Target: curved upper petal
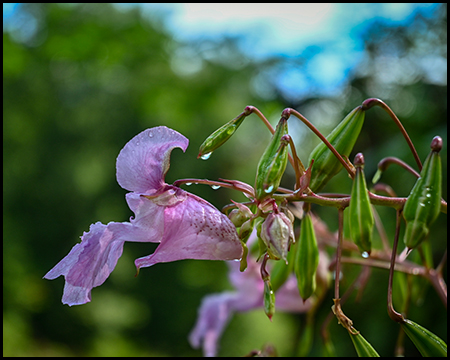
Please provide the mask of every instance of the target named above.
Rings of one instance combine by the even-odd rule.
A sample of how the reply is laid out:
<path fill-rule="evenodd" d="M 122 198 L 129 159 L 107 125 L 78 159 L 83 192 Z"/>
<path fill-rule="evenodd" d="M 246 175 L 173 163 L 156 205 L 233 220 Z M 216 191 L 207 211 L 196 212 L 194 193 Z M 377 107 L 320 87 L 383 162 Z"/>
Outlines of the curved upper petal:
<path fill-rule="evenodd" d="M 129 232 L 129 223 L 110 223 L 107 225 L 98 222 L 91 225 L 89 232 L 83 234 L 81 243 L 75 245 L 66 257 L 65 257 L 52 269 L 43 278 L 51 280 L 63 275 L 66 280 L 62 301 L 69 306 L 83 304 L 91 301 L 91 289 L 102 284 L 108 277 L 115 267 L 119 258 L 122 254 L 124 241 L 122 237 Z"/>
<path fill-rule="evenodd" d="M 126 144 L 119 154 L 116 164 L 116 170 L 117 180 L 120 186 L 127 190 L 143 194 L 150 194 L 161 188 L 164 184 L 164 177 L 169 168 L 170 162 L 170 154 L 173 149 L 178 147 L 185 151 L 188 145 L 189 141 L 186 137 L 175 131 L 164 126 L 160 126 L 145 130 L 134 137 Z"/>
<path fill-rule="evenodd" d="M 185 259 L 222 260 L 240 259 L 243 252 L 242 246 L 238 237 L 235 227 L 227 217 L 206 201 L 179 188 L 165 186 L 171 191 L 177 190 L 174 196 L 178 201 L 168 198 L 164 200 L 175 204 L 164 207 L 164 233 L 162 241 L 153 254 L 136 260 L 135 263 L 137 268 L 151 266 L 160 262 L 167 262 Z"/>

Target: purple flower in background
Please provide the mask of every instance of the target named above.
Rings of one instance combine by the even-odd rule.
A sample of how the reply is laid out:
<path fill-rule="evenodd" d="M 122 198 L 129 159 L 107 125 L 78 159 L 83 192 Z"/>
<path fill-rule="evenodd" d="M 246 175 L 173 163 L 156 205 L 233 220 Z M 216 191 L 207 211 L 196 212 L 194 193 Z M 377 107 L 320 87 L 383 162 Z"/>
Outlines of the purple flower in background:
<path fill-rule="evenodd" d="M 249 256 L 247 269 L 243 272 L 239 271 L 240 264 L 234 261 L 228 262 L 229 268 L 229 277 L 232 284 L 236 291 L 229 291 L 217 294 L 208 295 L 203 299 L 198 312 L 198 316 L 196 324 L 189 336 L 189 341 L 192 347 L 197 348 L 202 347 L 204 355 L 210 357 L 217 356 L 218 347 L 220 338 L 225 328 L 235 312 L 244 312 L 259 308 L 263 308 L 263 299 L 264 283 L 261 278 L 260 269 L 260 264 L 256 263 L 255 259 Z M 305 312 L 309 310 L 312 304 L 309 298 L 305 303 L 300 297 L 295 276 L 291 275 L 288 279 L 276 293 L 276 309 L 281 311 L 299 313 Z"/>
<path fill-rule="evenodd" d="M 43 277 L 47 279 L 54 279 L 62 275 L 66 278 L 62 302 L 71 306 L 91 302 L 91 288 L 101 285 L 113 270 L 122 254 L 124 241 L 160 243 L 154 253 L 136 260 L 135 264 L 137 268 L 148 267 L 160 262 L 167 262 L 185 259 L 220 260 L 240 259 L 242 255 L 242 247 L 234 226 L 227 217 L 206 201 L 177 187 L 165 183 L 164 179 L 170 164 L 170 152 L 177 147 L 185 151 L 188 145 L 188 139 L 179 133 L 164 126 L 144 130 L 127 143 L 118 156 L 116 165 L 118 185 L 131 192 L 126 195 L 127 203 L 135 215 L 130 221 L 121 223 L 111 222 L 106 225 L 99 222 L 91 225 L 89 232 L 83 234 L 81 243 L 74 246 L 68 255 Z"/>

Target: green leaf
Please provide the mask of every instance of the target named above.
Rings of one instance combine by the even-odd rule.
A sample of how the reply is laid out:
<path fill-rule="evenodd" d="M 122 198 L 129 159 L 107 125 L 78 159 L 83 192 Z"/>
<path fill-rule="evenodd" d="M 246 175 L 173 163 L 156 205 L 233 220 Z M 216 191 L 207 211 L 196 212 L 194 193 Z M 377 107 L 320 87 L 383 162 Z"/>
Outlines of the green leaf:
<path fill-rule="evenodd" d="M 445 342 L 434 334 L 425 328 L 418 324 L 405 318 L 405 322 L 401 324 L 403 329 L 407 335 L 411 340 L 423 356 L 432 357 L 447 357 L 447 346 Z"/>
<path fill-rule="evenodd" d="M 357 334 L 353 334 L 349 332 L 349 334 L 354 345 L 356 351 L 359 357 L 379 357 L 379 355 L 370 343 L 358 332 Z"/>

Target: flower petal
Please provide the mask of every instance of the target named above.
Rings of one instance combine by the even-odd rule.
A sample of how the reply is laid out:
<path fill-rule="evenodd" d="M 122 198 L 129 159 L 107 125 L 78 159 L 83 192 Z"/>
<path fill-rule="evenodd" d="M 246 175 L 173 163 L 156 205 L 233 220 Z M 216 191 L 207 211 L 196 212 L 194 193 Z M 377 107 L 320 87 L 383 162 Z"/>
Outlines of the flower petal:
<path fill-rule="evenodd" d="M 192 347 L 195 348 L 203 347 L 204 356 L 213 357 L 217 355 L 219 340 L 234 311 L 231 305 L 236 303 L 236 300 L 239 295 L 237 293 L 225 292 L 226 293 L 210 295 L 204 298 L 198 313 L 197 323 L 189 335 L 189 341 Z"/>
<path fill-rule="evenodd" d="M 162 240 L 164 231 L 164 206 L 160 206 L 144 196 L 134 193 L 127 193 L 126 198 L 127 202 L 131 210 L 134 212 L 135 216 L 130 219 L 130 222 L 133 228 L 127 237 L 125 241 L 142 242 L 151 242 L 158 243 Z"/>
<path fill-rule="evenodd" d="M 128 233 L 131 224 L 127 223 L 110 223 L 107 225 L 98 222 L 91 225 L 89 232 L 83 234 L 81 243 L 75 245 L 67 256 L 62 259 L 59 263 L 44 276 L 44 278 L 51 280 L 63 275 L 66 280 L 62 302 L 69 305 L 69 306 L 83 304 L 91 301 L 91 289 L 102 284 L 107 278 L 116 266 L 118 259 L 122 254 L 124 241 L 122 236 Z"/>
<path fill-rule="evenodd" d="M 127 190 L 143 194 L 150 194 L 161 188 L 164 184 L 164 177 L 169 168 L 170 162 L 170 154 L 173 149 L 178 147 L 185 151 L 189 142 L 187 138 L 175 131 L 164 126 L 160 126 L 146 130 L 137 135 L 126 144 L 119 154 L 116 165 L 116 170 L 117 180 L 121 187 Z"/>
<path fill-rule="evenodd" d="M 198 348 L 202 345 L 204 356 L 217 356 L 218 349 L 220 338 L 232 316 L 236 312 L 244 312 L 263 307 L 263 294 L 264 284 L 260 274 L 260 264 L 257 263 L 255 258 L 251 257 L 248 262 L 248 266 L 245 272 L 240 272 L 239 267 L 239 263 L 232 261 L 228 262 L 229 268 L 229 276 L 230 280 L 237 291 L 209 295 L 204 298 L 199 309 L 196 323 L 188 338 L 190 343 L 193 348 Z M 304 303 L 300 296 L 298 290 L 295 276 L 291 275 L 290 277 L 276 293 L 276 309 L 282 311 L 295 312 L 300 313 L 308 311 L 311 307 L 312 303 L 309 299 Z"/>
<path fill-rule="evenodd" d="M 243 252 L 241 244 L 234 226 L 228 218 L 208 202 L 179 188 L 172 187 L 176 192 L 176 199 L 183 199 L 172 206 L 165 207 L 164 214 L 164 235 L 160 244 L 154 253 L 146 257 L 135 260 L 136 268 L 151 266 L 160 262 L 167 262 L 185 259 L 222 260 L 240 259 Z"/>

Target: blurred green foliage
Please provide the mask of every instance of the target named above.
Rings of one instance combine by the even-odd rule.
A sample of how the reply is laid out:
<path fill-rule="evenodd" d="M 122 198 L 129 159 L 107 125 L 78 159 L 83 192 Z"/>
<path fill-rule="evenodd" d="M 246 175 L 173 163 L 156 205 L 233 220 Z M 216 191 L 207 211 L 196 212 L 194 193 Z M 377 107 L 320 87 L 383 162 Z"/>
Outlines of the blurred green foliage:
<path fill-rule="evenodd" d="M 416 19 L 413 27 L 391 28 L 380 25 L 368 29 L 364 65 L 351 76 L 343 92 L 332 98 L 305 98 L 293 103 L 282 97 L 273 83 L 272 97 L 263 99 L 255 89 L 255 76 L 289 61 L 280 57 L 254 63 L 239 52 L 231 38 L 207 45 L 215 57 L 203 58 L 197 44 L 181 44 L 172 39 L 157 18 L 148 19 L 137 9 L 121 11 L 108 4 L 57 5 L 53 4 L 28 4 L 21 7 L 36 20 L 37 30 L 32 38 L 22 41 L 11 31 L 3 34 L 3 356 L 194 356 L 202 353 L 189 347 L 187 336 L 196 321 L 197 309 L 204 294 L 229 289 L 225 263 L 206 261 L 183 261 L 158 265 L 144 270 L 135 278 L 134 258 L 150 254 L 157 245 L 127 243 L 116 269 L 102 286 L 93 290 L 91 303 L 70 308 L 61 304 L 63 278 L 49 282 L 41 277 L 66 255 L 93 222 L 125 221 L 132 215 L 125 202 L 125 192 L 115 181 L 115 159 L 126 142 L 146 128 L 163 125 L 176 129 L 191 140 L 186 154 L 175 150 L 166 182 L 186 177 L 238 179 L 253 184 L 258 160 L 271 136 L 254 115 L 243 123 L 236 135 L 207 161 L 197 160 L 198 147 L 210 133 L 243 111 L 246 105 L 256 105 L 274 125 L 285 107 L 295 107 L 327 134 L 346 113 L 369 97 L 380 97 L 398 114 L 423 160 L 427 154 L 432 136 L 443 136 L 444 193 L 447 199 L 447 87 L 431 83 L 420 71 L 403 83 L 396 77 L 400 60 L 412 62 L 431 47 L 446 56 L 446 4 L 433 19 Z M 304 316 L 277 313 L 270 324 L 261 310 L 235 316 L 223 337 L 220 355 L 243 355 L 272 341 L 279 355 L 291 355 L 304 322 Z M 355 305 L 352 296 L 345 307 L 347 314 L 382 356 L 392 355 L 398 328 L 386 315 L 387 270 L 374 269 L 361 301 Z M 367 179 L 372 176 L 380 159 L 386 156 L 396 156 L 414 164 L 406 144 L 386 114 L 378 108 L 369 112 L 354 152 L 365 152 Z M 446 309 L 429 285 L 419 303 L 411 305 L 409 317 L 446 340 Z M 233 200 L 242 201 L 243 195 L 199 185 L 188 190 L 221 207 Z M 391 184 L 399 196 L 407 196 L 414 182 L 411 174 L 392 168 L 383 175 L 382 181 Z M 294 121 L 291 128 L 301 158 L 306 159 L 318 140 Z M 446 216 L 442 213 L 432 228 L 435 264 L 446 250 Z M 332 322 L 331 332 L 337 353 L 343 357 L 355 355 L 344 329 Z M 324 191 L 349 192 L 351 181 L 341 172 Z M 334 231 L 338 220 L 334 209 L 314 208 Z M 344 265 L 343 290 L 354 279 L 360 269 Z M 394 210 L 380 208 L 389 235 L 394 225 Z M 318 313 L 316 333 L 332 304 L 332 292 Z M 288 170 L 283 181 L 289 188 L 293 182 L 293 171 Z M 321 355 L 321 344 L 315 341 L 312 355 Z M 417 354 L 412 344 L 406 343 L 407 354 Z"/>

